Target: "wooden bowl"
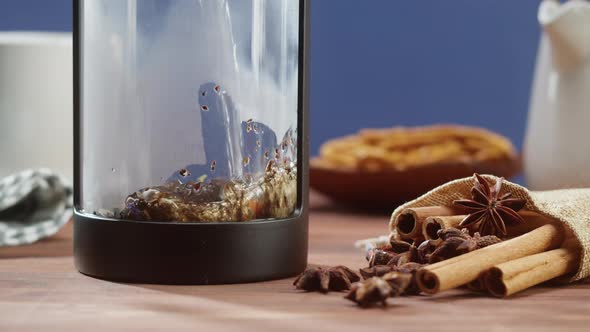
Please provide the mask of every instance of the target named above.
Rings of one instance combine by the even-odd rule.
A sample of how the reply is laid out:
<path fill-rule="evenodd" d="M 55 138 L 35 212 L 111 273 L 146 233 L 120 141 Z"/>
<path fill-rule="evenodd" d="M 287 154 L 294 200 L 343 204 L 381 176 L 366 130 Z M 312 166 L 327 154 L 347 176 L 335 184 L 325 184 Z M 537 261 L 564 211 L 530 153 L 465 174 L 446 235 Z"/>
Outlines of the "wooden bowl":
<path fill-rule="evenodd" d="M 509 178 L 517 174 L 521 168 L 520 158 L 486 161 L 474 163 L 448 163 L 409 169 L 401 171 L 392 170 L 373 172 L 350 169 L 337 169 L 324 166 L 316 158 L 310 161 L 310 184 L 313 189 L 330 197 L 335 200 L 360 209 L 374 209 L 391 211 L 398 206 L 421 195 L 438 186 L 455 179 L 471 176 L 475 173 L 488 174 Z"/>

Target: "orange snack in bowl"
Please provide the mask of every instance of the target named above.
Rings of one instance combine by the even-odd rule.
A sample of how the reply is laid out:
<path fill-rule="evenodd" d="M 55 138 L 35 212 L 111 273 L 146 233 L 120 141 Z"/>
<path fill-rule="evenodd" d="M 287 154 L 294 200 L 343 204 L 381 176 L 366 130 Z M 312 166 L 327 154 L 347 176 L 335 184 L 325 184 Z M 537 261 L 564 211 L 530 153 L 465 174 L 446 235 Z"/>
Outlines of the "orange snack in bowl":
<path fill-rule="evenodd" d="M 335 168 L 354 169 L 366 171 L 402 170 L 441 164 L 466 163 L 517 158 L 516 150 L 510 141 L 502 136 L 481 128 L 453 125 L 437 125 L 420 127 L 398 127 L 387 129 L 363 129 L 357 134 L 331 140 L 323 144 L 320 150 L 320 157 L 313 161 L 317 165 Z"/>
<path fill-rule="evenodd" d="M 520 160 L 515 148 L 507 138 L 482 128 L 454 125 L 436 125 L 416 127 L 399 127 L 383 129 L 362 129 L 356 134 L 330 140 L 321 146 L 319 156 L 311 160 L 310 167 L 311 171 L 310 184 L 312 188 L 339 201 L 351 203 L 359 207 L 390 209 L 406 201 L 413 199 L 442 184 L 454 179 L 470 176 L 474 173 L 489 174 L 506 177 L 514 176 L 520 169 Z"/>

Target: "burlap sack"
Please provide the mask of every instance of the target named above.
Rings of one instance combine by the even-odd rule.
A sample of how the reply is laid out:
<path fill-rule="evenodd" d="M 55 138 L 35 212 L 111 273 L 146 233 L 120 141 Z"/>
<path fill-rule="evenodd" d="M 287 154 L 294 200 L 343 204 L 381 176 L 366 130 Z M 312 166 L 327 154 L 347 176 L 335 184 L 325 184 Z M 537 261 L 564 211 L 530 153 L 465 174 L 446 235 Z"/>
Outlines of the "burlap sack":
<path fill-rule="evenodd" d="M 538 212 L 561 222 L 570 230 L 581 245 L 582 249 L 578 271 L 569 281 L 574 281 L 590 276 L 590 189 L 571 189 L 548 191 L 531 191 L 519 185 L 505 181 L 501 193 L 510 192 L 516 197 L 527 200 L 526 209 Z M 433 206 L 437 205 L 446 206 L 452 206 L 453 199 L 470 198 L 470 191 L 474 184 L 473 178 L 469 177 L 452 181 L 440 186 L 417 198 L 400 206 L 393 212 L 389 225 L 391 232 L 395 232 L 394 220 L 403 209 L 411 207 Z M 492 176 L 487 175 L 483 176 L 494 184 L 496 178 Z"/>

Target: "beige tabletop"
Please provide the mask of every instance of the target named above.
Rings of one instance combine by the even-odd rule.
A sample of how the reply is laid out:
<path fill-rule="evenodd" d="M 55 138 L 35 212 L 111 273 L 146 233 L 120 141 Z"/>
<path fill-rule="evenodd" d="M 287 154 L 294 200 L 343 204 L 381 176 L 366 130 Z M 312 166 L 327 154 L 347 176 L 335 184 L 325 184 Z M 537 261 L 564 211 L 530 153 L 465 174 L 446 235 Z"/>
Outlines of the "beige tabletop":
<path fill-rule="evenodd" d="M 462 290 L 453 291 L 435 296 L 419 296 L 391 299 L 388 308 L 361 309 L 342 298 L 342 293 L 319 294 L 297 292 L 292 285 L 293 278 L 260 283 L 212 286 L 174 286 L 123 284 L 94 279 L 80 274 L 74 269 L 72 256 L 71 223 L 57 235 L 34 245 L 14 248 L 0 248 L 0 331 L 110 331 L 114 330 L 137 331 L 166 331 L 179 330 L 204 331 L 260 331 L 264 330 L 299 331 L 319 330 L 326 331 L 450 331 L 542 331 L 549 330 L 590 331 L 590 283 L 586 282 L 559 288 L 537 287 L 506 300 L 491 298 Z M 317 195 L 312 195 L 310 227 L 310 263 L 332 265 L 343 264 L 356 269 L 366 264 L 362 253 L 352 246 L 354 240 L 384 234 L 387 228 L 387 216 L 365 214 L 337 207 Z"/>

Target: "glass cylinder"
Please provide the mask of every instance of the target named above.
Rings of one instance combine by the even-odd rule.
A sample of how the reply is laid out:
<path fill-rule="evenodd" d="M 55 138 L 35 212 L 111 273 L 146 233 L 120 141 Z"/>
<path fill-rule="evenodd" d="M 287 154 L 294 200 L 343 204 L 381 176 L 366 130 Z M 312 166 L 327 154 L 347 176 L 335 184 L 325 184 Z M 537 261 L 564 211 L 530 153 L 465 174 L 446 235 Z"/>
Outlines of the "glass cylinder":
<path fill-rule="evenodd" d="M 74 2 L 75 73 L 75 246 L 77 266 L 84 273 L 107 278 L 162 282 L 212 283 L 257 280 L 294 273 L 305 266 L 307 242 L 306 190 L 307 180 L 305 67 L 306 0 L 78 0 Z M 239 265 L 248 260 L 257 266 L 257 270 L 233 272 L 211 260 L 213 256 Z M 167 266 L 168 274 L 153 270 L 154 264 Z M 200 267 L 187 267 L 186 260 L 203 262 Z M 166 249 L 155 248 L 153 242 L 166 245 Z M 183 252 L 183 261 L 177 258 L 179 252 Z"/>
<path fill-rule="evenodd" d="M 241 221 L 288 217 L 295 211 L 297 200 L 297 141 L 299 0 L 131 0 L 125 1 L 93 0 L 83 1 L 82 60 L 82 145 L 81 210 L 104 217 L 134 220 L 197 222 Z"/>

